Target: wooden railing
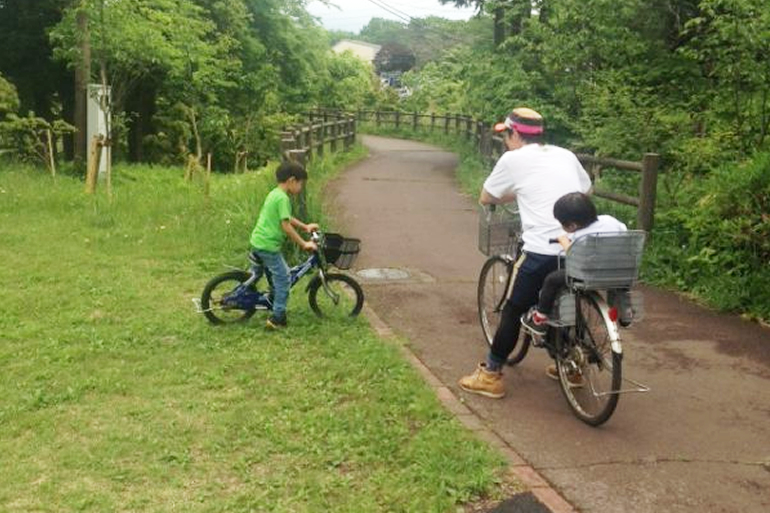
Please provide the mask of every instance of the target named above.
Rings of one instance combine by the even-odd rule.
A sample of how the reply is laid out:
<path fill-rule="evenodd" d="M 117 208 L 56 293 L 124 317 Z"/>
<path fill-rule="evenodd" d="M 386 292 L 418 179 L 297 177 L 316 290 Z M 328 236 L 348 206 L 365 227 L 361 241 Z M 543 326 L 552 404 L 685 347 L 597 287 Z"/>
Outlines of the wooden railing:
<path fill-rule="evenodd" d="M 322 156 L 327 146 L 331 152 L 338 151 L 338 145 L 341 141 L 346 152 L 355 142 L 356 132 L 356 119 L 352 116 L 339 114 L 310 115 L 310 122 L 305 125 L 292 127 L 281 133 L 281 151 L 283 156 L 304 163 L 314 155 Z"/>

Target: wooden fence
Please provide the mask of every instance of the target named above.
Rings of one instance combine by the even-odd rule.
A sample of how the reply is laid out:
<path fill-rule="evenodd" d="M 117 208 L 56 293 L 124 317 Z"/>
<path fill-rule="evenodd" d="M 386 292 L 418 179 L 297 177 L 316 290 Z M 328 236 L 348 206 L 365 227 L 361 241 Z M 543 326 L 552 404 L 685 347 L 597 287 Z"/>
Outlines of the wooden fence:
<path fill-rule="evenodd" d="M 308 124 L 290 128 L 281 133 L 281 153 L 286 158 L 305 163 L 314 155 L 322 156 L 327 146 L 331 152 L 338 151 L 338 146 L 341 141 L 346 152 L 355 142 L 356 134 L 356 120 L 354 116 L 337 114 L 315 114 L 311 116 Z"/>
<path fill-rule="evenodd" d="M 332 151 L 336 150 L 336 140 L 344 139 L 346 150 L 355 140 L 357 123 L 373 123 L 376 127 L 389 126 L 408 129 L 437 131 L 462 137 L 475 143 L 482 155 L 490 161 L 497 159 L 505 150 L 502 138 L 494 134 L 490 125 L 461 114 L 438 115 L 412 112 L 360 110 L 354 113 L 329 110 L 319 110 L 308 114 L 309 124 L 303 127 L 285 132 L 282 141 L 282 149 L 285 155 L 306 160 L 314 151 L 321 154 L 326 143 L 334 144 Z M 595 181 L 602 169 L 610 168 L 622 171 L 641 173 L 638 198 L 603 190 L 593 190 L 596 196 L 637 208 L 637 227 L 648 232 L 653 229 L 657 184 L 660 161 L 659 154 L 645 153 L 640 161 L 630 161 L 580 154 L 576 155 Z"/>

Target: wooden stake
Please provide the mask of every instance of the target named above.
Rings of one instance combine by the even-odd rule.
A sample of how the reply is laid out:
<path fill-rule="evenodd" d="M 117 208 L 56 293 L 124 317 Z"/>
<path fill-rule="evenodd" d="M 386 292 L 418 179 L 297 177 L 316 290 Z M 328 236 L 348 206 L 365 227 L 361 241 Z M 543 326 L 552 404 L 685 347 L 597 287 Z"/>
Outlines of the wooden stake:
<path fill-rule="evenodd" d="M 52 175 L 52 177 L 56 178 L 56 173 L 54 157 L 54 151 L 52 139 L 52 134 L 50 129 L 46 130 L 47 139 L 47 143 L 49 167 Z"/>
<path fill-rule="evenodd" d="M 99 163 L 100 146 L 98 138 L 94 136 L 91 141 L 88 161 L 85 192 L 92 195 L 95 192 L 96 186 Z"/>

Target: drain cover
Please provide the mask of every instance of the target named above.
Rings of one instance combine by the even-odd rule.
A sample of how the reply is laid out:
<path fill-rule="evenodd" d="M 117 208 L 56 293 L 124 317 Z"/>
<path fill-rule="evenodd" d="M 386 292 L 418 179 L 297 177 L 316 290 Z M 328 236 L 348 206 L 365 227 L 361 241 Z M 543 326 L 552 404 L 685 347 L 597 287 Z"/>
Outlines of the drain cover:
<path fill-rule="evenodd" d="M 359 270 L 356 274 L 363 279 L 372 280 L 404 280 L 409 278 L 410 274 L 405 270 L 394 268 L 371 268 L 369 269 L 365 269 Z"/>

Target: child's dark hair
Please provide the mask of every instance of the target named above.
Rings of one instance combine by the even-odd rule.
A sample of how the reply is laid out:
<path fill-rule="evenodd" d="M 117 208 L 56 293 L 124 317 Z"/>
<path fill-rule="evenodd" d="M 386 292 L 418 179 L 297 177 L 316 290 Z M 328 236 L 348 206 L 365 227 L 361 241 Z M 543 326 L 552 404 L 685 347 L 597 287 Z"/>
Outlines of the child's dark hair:
<path fill-rule="evenodd" d="M 304 166 L 294 161 L 286 160 L 281 162 L 275 173 L 276 179 L 278 183 L 283 183 L 293 177 L 299 181 L 307 180 L 308 176 Z"/>
<path fill-rule="evenodd" d="M 597 211 L 589 196 L 583 193 L 576 192 L 567 194 L 559 198 L 554 205 L 553 212 L 555 218 L 563 225 L 574 224 L 579 229 L 583 228 L 591 224 L 597 220 Z"/>

